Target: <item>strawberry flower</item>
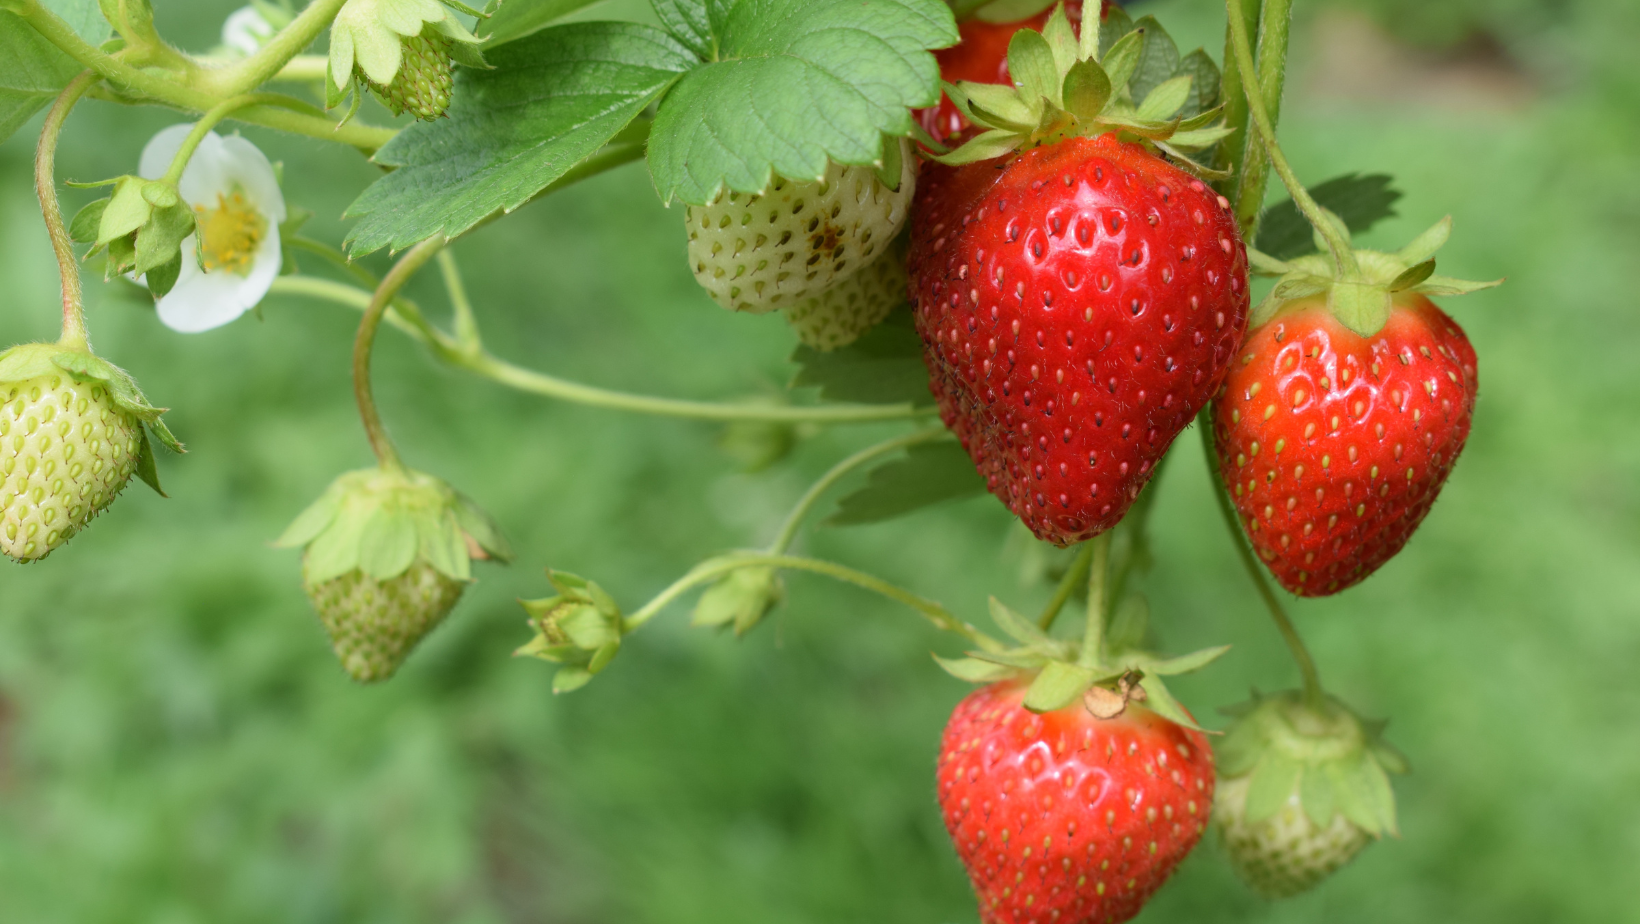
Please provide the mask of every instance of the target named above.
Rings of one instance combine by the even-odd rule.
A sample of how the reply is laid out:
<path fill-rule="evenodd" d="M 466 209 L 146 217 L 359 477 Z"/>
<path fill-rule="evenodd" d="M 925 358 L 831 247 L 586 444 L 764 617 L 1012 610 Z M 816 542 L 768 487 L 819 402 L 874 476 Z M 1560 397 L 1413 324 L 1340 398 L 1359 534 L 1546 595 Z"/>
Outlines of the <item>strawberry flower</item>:
<path fill-rule="evenodd" d="M 282 262 L 279 226 L 286 218 L 286 207 L 271 163 L 252 143 L 238 136 L 223 137 L 211 132 L 203 139 L 183 172 L 177 189 L 183 200 L 195 210 L 198 230 L 182 242 L 184 257 L 176 284 L 156 303 L 159 320 L 180 333 L 197 333 L 230 323 L 261 301 L 279 272 Z M 146 146 L 140 160 L 140 176 L 151 179 L 163 177 L 192 126 L 183 123 L 160 131 Z"/>

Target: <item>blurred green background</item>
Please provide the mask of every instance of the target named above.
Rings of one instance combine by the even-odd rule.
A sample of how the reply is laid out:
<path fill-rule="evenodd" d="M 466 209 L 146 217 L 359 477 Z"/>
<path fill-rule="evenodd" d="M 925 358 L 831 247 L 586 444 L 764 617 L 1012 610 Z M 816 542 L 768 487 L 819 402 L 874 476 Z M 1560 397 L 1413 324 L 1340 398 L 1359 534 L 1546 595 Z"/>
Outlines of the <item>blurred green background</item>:
<path fill-rule="evenodd" d="M 804 575 L 790 578 L 790 602 L 745 641 L 687 629 L 682 605 L 629 642 L 615 666 L 584 691 L 554 699 L 547 665 L 508 657 L 528 636 L 516 597 L 546 595 L 543 565 L 592 576 L 632 609 L 703 556 L 769 538 L 786 508 L 829 462 L 893 428 L 824 432 L 767 473 L 739 475 L 709 426 L 599 412 L 531 398 L 441 368 L 395 332 L 380 342 L 377 379 L 385 415 L 411 464 L 452 480 L 498 516 L 520 553 L 513 568 L 487 566 L 456 612 L 390 684 L 362 689 L 344 679 L 298 586 L 297 556 L 267 544 L 337 473 L 370 461 L 348 392 L 347 359 L 356 315 L 325 304 L 274 297 L 254 316 L 200 337 L 164 330 L 140 298 L 93 281 L 90 320 L 99 351 L 134 372 L 192 452 L 160 462 L 171 500 L 136 487 L 66 549 L 0 579 L 0 919 L 35 922 L 552 922 L 556 924 L 804 924 L 841 921 L 974 922 L 975 912 L 934 803 L 931 773 L 944 716 L 965 691 L 927 657 L 957 648 L 887 602 Z M 1510 283 L 1448 305 L 1479 350 L 1482 395 L 1469 447 L 1429 520 L 1403 554 L 1351 593 L 1292 606 L 1332 688 L 1370 714 L 1387 716 L 1416 773 L 1397 782 L 1404 836 L 1371 849 L 1315 893 L 1275 906 L 1253 898 L 1205 843 L 1141 921 L 1640 921 L 1632 893 L 1640 847 L 1640 437 L 1634 268 L 1640 248 L 1640 75 L 1631 58 L 1640 18 L 1630 0 L 1300 2 L 1284 137 L 1297 171 L 1313 182 L 1350 170 L 1393 172 L 1408 198 L 1367 243 L 1393 247 L 1450 211 L 1457 229 L 1442 271 Z M 697 290 L 685 266 L 680 211 L 661 208 L 641 167 L 627 167 L 528 208 L 456 245 L 492 347 L 508 358 L 586 381 L 645 392 L 719 398 L 777 391 L 789 377 L 790 335 L 777 319 L 728 316 Z M 1215 516 L 1192 432 L 1159 497 L 1150 593 L 1161 639 L 1173 651 L 1233 642 L 1226 659 L 1174 687 L 1198 714 L 1296 679 Z M 1010 517 L 988 497 L 804 540 L 810 552 L 875 570 L 979 620 L 990 592 L 1028 608 L 1047 597 L 1004 552 Z M 32 126 L 0 146 L 0 258 L 6 343 L 55 337 L 56 276 L 28 182 Z M 288 201 L 318 212 L 307 233 L 339 242 L 342 209 L 374 171 L 344 150 L 246 130 L 284 168 Z M 150 134 L 180 117 L 88 102 L 69 123 L 59 175 L 85 181 L 130 171 Z M 1221 52 L 1223 11 L 1210 0 L 1140 0 L 1189 47 Z M 209 48 L 230 3 L 159 1 L 160 25 L 187 48 Z M 410 291 L 431 309 L 444 306 L 432 272 Z"/>

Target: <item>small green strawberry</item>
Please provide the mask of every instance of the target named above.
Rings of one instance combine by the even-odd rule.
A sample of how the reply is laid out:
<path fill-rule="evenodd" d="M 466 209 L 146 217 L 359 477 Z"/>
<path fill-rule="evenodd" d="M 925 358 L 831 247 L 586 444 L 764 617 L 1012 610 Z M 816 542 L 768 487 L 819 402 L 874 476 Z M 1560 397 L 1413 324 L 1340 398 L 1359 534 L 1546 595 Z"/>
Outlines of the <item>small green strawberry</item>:
<path fill-rule="evenodd" d="M 49 344 L 23 344 L 0 353 L 0 509 L 0 551 L 21 563 L 42 560 L 109 505 L 134 473 L 159 491 L 147 429 L 166 446 L 180 453 L 181 447 L 159 419 L 164 410 L 150 406 L 128 374 L 85 350 Z"/>
<path fill-rule="evenodd" d="M 722 577 L 703 593 L 693 613 L 692 625 L 699 627 L 715 627 L 732 626 L 736 636 L 744 635 L 757 625 L 784 597 L 784 585 L 776 569 L 765 567 L 746 567 L 737 569 Z"/>
<path fill-rule="evenodd" d="M 553 692 L 564 693 L 579 689 L 611 663 L 629 629 L 625 619 L 612 597 L 595 583 L 570 573 L 549 570 L 548 577 L 558 594 L 549 598 L 521 601 L 529 616 L 529 623 L 536 633 L 534 638 L 514 653 L 519 656 L 529 656 L 560 665 L 553 678 Z"/>
<path fill-rule="evenodd" d="M 819 293 L 787 305 L 783 313 L 804 344 L 824 352 L 846 346 L 883 320 L 894 308 L 907 302 L 907 277 L 904 254 L 896 247 L 892 247 L 865 268 Z"/>
<path fill-rule="evenodd" d="M 416 645 L 448 615 L 469 582 L 471 558 L 510 559 L 510 551 L 494 523 L 476 505 L 436 478 L 415 471 L 375 468 L 346 473 L 292 523 L 275 544 L 280 547 L 304 547 L 303 584 L 345 669 L 356 682 L 370 683 L 390 679 Z"/>
<path fill-rule="evenodd" d="M 326 108 L 335 107 L 346 99 L 353 82 L 369 86 L 381 102 L 396 115 L 408 111 L 422 121 L 441 118 L 450 103 L 453 89 L 452 61 L 471 67 L 487 67 L 478 49 L 480 41 L 453 15 L 453 10 L 471 14 L 478 12 L 454 0 L 347 0 L 332 25 L 326 89 Z"/>
<path fill-rule="evenodd" d="M 1261 895 L 1275 900 L 1307 891 L 1348 862 L 1383 833 L 1397 834 L 1393 793 L 1386 772 L 1405 773 L 1406 759 L 1380 739 L 1383 723 L 1366 723 L 1340 702 L 1330 698 L 1319 708 L 1308 705 L 1297 690 L 1268 696 L 1229 710 L 1239 715 L 1216 752 L 1219 778 L 1215 810 L 1222 844 L 1237 874 Z"/>
<path fill-rule="evenodd" d="M 824 177 L 808 183 L 776 176 L 767 190 L 752 195 L 725 190 L 711 205 L 689 207 L 687 217 L 689 260 L 697 280 L 724 308 L 759 314 L 791 304 L 807 295 L 821 292 L 869 266 L 878 254 L 885 252 L 906 220 L 915 183 L 915 161 L 904 139 L 885 141 L 886 160 L 882 167 L 829 164 Z"/>

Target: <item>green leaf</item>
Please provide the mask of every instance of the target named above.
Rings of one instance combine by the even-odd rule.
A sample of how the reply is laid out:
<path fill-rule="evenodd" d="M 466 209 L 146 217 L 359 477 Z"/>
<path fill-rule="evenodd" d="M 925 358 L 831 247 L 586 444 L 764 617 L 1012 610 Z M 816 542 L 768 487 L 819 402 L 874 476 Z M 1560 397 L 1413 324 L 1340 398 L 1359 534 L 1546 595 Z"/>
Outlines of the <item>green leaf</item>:
<path fill-rule="evenodd" d="M 366 520 L 360 536 L 359 544 L 358 567 L 367 575 L 379 581 L 389 580 L 403 573 L 413 562 L 419 549 L 418 535 L 414 518 L 406 511 L 385 505 L 380 507 Z"/>
<path fill-rule="evenodd" d="M 1269 818 L 1286 805 L 1296 786 L 1302 769 L 1300 764 L 1268 751 L 1252 773 L 1246 798 L 1245 813 L 1248 822 L 1255 823 Z"/>
<path fill-rule="evenodd" d="M 557 20 L 592 4 L 599 0 L 506 0 L 492 17 L 480 22 L 474 31 L 475 35 L 487 39 L 482 48 L 487 52 L 501 45 L 530 35 Z"/>
<path fill-rule="evenodd" d="M 1154 90 L 1175 77 L 1179 73 L 1180 59 L 1176 44 L 1171 37 L 1153 16 L 1146 16 L 1135 22 L 1135 29 L 1144 31 L 1144 41 L 1129 85 L 1132 99 L 1136 102 L 1147 98 Z M 1169 110 L 1166 114 L 1171 116 L 1174 110 Z"/>
<path fill-rule="evenodd" d="M 1179 117 L 1186 119 L 1214 109 L 1218 104 L 1221 91 L 1222 76 L 1218 67 L 1209 55 L 1202 49 L 1196 49 L 1179 62 L 1178 73 L 1192 76 L 1191 93 L 1178 113 Z"/>
<path fill-rule="evenodd" d="M 883 135 L 904 136 L 911 130 L 909 107 L 930 106 L 938 99 L 938 68 L 930 50 L 954 44 L 959 39 L 949 7 L 937 0 L 719 0 L 710 8 L 717 59 L 686 74 L 659 106 L 649 144 L 649 169 L 662 199 L 704 206 L 725 187 L 748 194 L 763 191 L 775 173 L 798 181 L 823 176 L 828 160 L 846 164 L 874 164 L 882 155 Z"/>
<path fill-rule="evenodd" d="M 1014 676 L 1018 670 L 1007 666 L 971 658 L 947 659 L 934 655 L 934 659 L 942 669 L 955 678 L 972 683 L 991 683 Z"/>
<path fill-rule="evenodd" d="M 1093 670 L 1061 661 L 1053 660 L 1047 662 L 1029 687 L 1023 704 L 1026 709 L 1039 713 L 1055 711 L 1073 703 L 1092 686 L 1096 676 Z"/>
<path fill-rule="evenodd" d="M 703 60 L 711 60 L 714 56 L 714 46 L 709 15 L 704 0 L 651 0 L 651 5 L 657 17 L 669 32 L 682 43 L 693 50 Z"/>
<path fill-rule="evenodd" d="M 902 404 L 929 405 L 933 403 L 927 370 L 922 358 L 922 342 L 915 331 L 911 311 L 899 310 L 851 344 L 831 352 L 822 352 L 807 346 L 799 346 L 791 357 L 800 366 L 791 384 L 793 388 L 819 386 L 821 398 L 827 401 L 880 404 Z"/>
<path fill-rule="evenodd" d="M 83 67 L 59 50 L 20 18 L 9 12 L 0 12 L 0 141 L 4 141 L 34 114 L 47 105 Z M 43 0 L 43 4 L 70 25 L 78 35 L 92 45 L 99 45 L 108 38 L 110 31 L 95 0 Z"/>
<path fill-rule="evenodd" d="M 516 209 L 606 144 L 696 62 L 691 52 L 661 30 L 630 23 L 577 23 L 550 28 L 499 48 L 488 55 L 494 70 L 460 69 L 449 118 L 408 126 L 376 155 L 378 163 L 399 168 L 367 188 L 347 213 L 362 218 L 348 237 L 354 256 L 389 246 L 399 249 L 436 235 L 456 236 L 496 212 Z"/>
<path fill-rule="evenodd" d="M 836 512 L 824 521 L 826 525 L 835 526 L 874 523 L 892 519 L 944 501 L 983 494 L 988 487 L 964 449 L 953 440 L 912 446 L 903 457 L 884 462 L 871 471 L 866 485 L 840 501 Z"/>
<path fill-rule="evenodd" d="M 1403 194 L 1392 186 L 1393 178 L 1383 174 L 1362 175 L 1351 173 L 1327 181 L 1309 189 L 1310 194 L 1323 207 L 1338 215 L 1352 234 L 1361 234 L 1381 220 L 1395 215 L 1394 204 Z M 1257 249 L 1275 258 L 1286 260 L 1315 251 L 1311 237 L 1312 230 L 1294 203 L 1289 199 L 1268 208 L 1261 217 L 1256 240 Z"/>

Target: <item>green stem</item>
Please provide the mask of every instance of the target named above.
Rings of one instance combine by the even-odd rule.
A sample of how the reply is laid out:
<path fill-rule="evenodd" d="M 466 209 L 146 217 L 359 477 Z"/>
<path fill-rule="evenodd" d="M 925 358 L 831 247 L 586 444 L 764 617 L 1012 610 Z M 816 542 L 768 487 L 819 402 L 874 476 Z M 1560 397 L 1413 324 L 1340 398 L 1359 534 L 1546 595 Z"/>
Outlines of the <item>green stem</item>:
<path fill-rule="evenodd" d="M 1326 217 L 1322 209 L 1309 194 L 1290 167 L 1275 137 L 1275 132 L 1261 95 L 1250 91 L 1255 70 L 1247 31 L 1239 13 L 1241 0 L 1226 0 L 1236 66 L 1241 72 L 1252 119 L 1259 132 L 1271 164 L 1301 211 L 1327 243 L 1332 253 L 1340 278 L 1352 279 L 1359 276 L 1359 267 L 1349 242 Z"/>
<path fill-rule="evenodd" d="M 827 490 L 856 468 L 876 458 L 898 450 L 946 436 L 949 432 L 941 428 L 931 428 L 900 436 L 863 449 L 837 463 L 810 487 L 790 513 L 768 551 L 776 555 L 784 553 L 794 541 L 803 520 Z"/>
<path fill-rule="evenodd" d="M 1102 661 L 1105 630 L 1108 609 L 1106 595 L 1107 590 L 1111 539 L 1111 531 L 1107 530 L 1088 542 L 1093 551 L 1088 580 L 1088 599 L 1083 643 L 1078 663 L 1085 667 L 1094 667 Z"/>
<path fill-rule="evenodd" d="M 1050 630 L 1059 614 L 1077 586 L 1086 579 L 1094 551 L 1092 543 L 1083 543 L 1070 566 L 1060 581 L 1055 594 L 1037 620 L 1039 626 L 1044 632 Z"/>
<path fill-rule="evenodd" d="M 453 332 L 456 341 L 466 353 L 482 352 L 482 340 L 474 312 L 453 253 L 448 248 L 438 254 L 440 269 L 453 310 Z"/>
<path fill-rule="evenodd" d="M 941 605 L 912 593 L 875 576 L 831 562 L 803 557 L 769 554 L 737 554 L 709 560 L 698 565 L 625 620 L 628 631 L 635 630 L 652 619 L 667 605 L 694 587 L 704 584 L 735 570 L 751 567 L 766 567 L 815 573 L 858 586 L 905 605 L 921 614 L 938 629 L 954 633 L 987 650 L 996 650 L 998 642 L 973 626 L 958 619 Z"/>
<path fill-rule="evenodd" d="M 1270 584 L 1244 536 L 1242 526 L 1225 487 L 1218 476 L 1219 462 L 1215 445 L 1210 410 L 1204 409 L 1198 417 L 1197 425 L 1201 432 L 1202 444 L 1216 502 L 1244 569 L 1256 588 L 1299 668 L 1305 700 L 1312 708 L 1322 708 L 1325 702 L 1325 694 L 1314 660 Z"/>
<path fill-rule="evenodd" d="M 221 101 L 220 97 L 177 82 L 159 73 L 136 68 L 85 42 L 62 20 L 35 0 L 18 0 L 13 11 L 59 49 L 115 86 L 134 96 L 191 112 L 205 112 Z M 396 130 L 366 125 L 355 121 L 342 126 L 328 119 L 261 105 L 238 110 L 233 117 L 239 121 L 348 145 L 369 154 L 378 149 L 396 134 Z"/>
<path fill-rule="evenodd" d="M 1249 111 L 1239 69 L 1233 66 L 1234 56 L 1232 32 L 1227 24 L 1222 81 L 1222 101 L 1225 107 L 1225 126 L 1232 131 L 1219 145 L 1216 161 L 1218 168 L 1229 172 L 1230 176 L 1215 183 L 1215 188 L 1228 197 L 1235 197 L 1237 184 L 1249 145 L 1254 144 L 1249 133 Z M 1258 26 L 1263 0 L 1244 0 L 1241 10 L 1244 26 L 1250 34 Z"/>
<path fill-rule="evenodd" d="M 35 186 L 43 218 L 60 269 L 62 304 L 62 327 L 59 345 L 68 349 L 89 350 L 89 342 L 84 318 L 82 285 L 77 260 L 56 193 L 54 170 L 58 139 L 70 111 L 97 78 L 93 72 L 86 71 L 73 78 L 59 95 L 47 113 L 37 147 L 35 162 Z"/>
<path fill-rule="evenodd" d="M 1258 91 L 1273 131 L 1279 123 L 1285 77 L 1291 18 L 1291 0 L 1264 0 L 1257 47 Z M 1245 147 L 1244 159 L 1239 172 L 1235 211 L 1238 222 L 1248 240 L 1255 238 L 1263 206 L 1269 171 L 1269 160 L 1265 147 L 1251 138 L 1252 142 Z"/>
<path fill-rule="evenodd" d="M 593 407 L 694 420 L 721 422 L 746 421 L 783 423 L 852 424 L 928 418 L 937 413 L 934 409 L 899 405 L 835 405 L 814 407 L 776 406 L 695 401 L 629 394 L 581 384 L 519 367 L 482 352 L 469 356 L 453 338 L 422 320 L 411 304 L 399 299 L 393 305 L 406 315 L 406 325 L 395 325 L 434 350 L 445 362 L 518 390 Z M 359 310 L 370 306 L 371 294 L 353 286 L 310 277 L 288 276 L 275 280 L 270 292 L 315 297 Z"/>
<path fill-rule="evenodd" d="M 315 0 L 307 8 L 255 53 L 228 67 L 202 72 L 200 78 L 202 89 L 220 96 L 232 96 L 245 93 L 271 80 L 293 59 L 310 45 L 332 23 L 346 0 Z"/>
<path fill-rule="evenodd" d="M 370 371 L 373 343 L 381 321 L 395 295 L 412 276 L 444 247 L 446 242 L 442 237 L 434 237 L 417 244 L 398 261 L 379 285 L 366 308 L 356 337 L 353 354 L 354 391 L 360 414 L 368 439 L 381 467 L 390 470 L 401 470 L 402 466 L 396 450 L 381 421 L 373 394 Z"/>
<path fill-rule="evenodd" d="M 170 165 L 164 180 L 173 186 L 179 183 L 189 161 L 200 143 L 218 124 L 235 111 L 257 105 L 274 106 L 298 110 L 311 108 L 308 104 L 280 94 L 243 94 L 223 101 L 202 114 L 184 140 Z"/>

